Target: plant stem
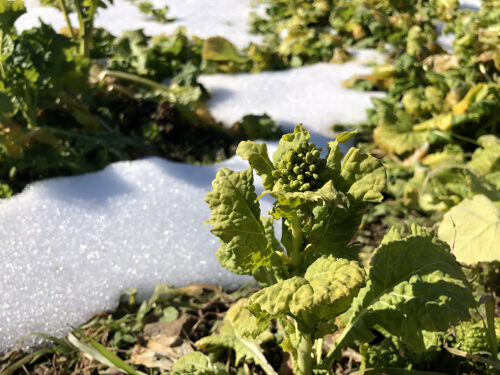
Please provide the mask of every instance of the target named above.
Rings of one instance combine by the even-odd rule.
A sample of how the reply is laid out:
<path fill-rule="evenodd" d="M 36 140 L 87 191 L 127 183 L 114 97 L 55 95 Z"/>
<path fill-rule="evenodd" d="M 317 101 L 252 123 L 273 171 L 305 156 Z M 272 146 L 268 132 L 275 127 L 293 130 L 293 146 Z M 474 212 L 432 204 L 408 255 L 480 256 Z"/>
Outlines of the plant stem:
<path fill-rule="evenodd" d="M 6 77 L 5 70 L 2 59 L 0 59 L 0 77 L 3 81 Z M 3 39 L 4 35 L 3 34 L 3 30 L 0 30 L 0 56 L 2 55 L 3 47 Z"/>
<path fill-rule="evenodd" d="M 324 339 L 322 338 L 318 339 L 317 338 L 315 345 L 316 343 L 316 349 L 315 347 L 316 353 L 315 352 L 316 357 L 316 364 L 319 365 L 321 364 L 322 359 L 323 347 Z"/>
<path fill-rule="evenodd" d="M 74 32 L 69 16 L 68 10 L 66 5 L 65 0 L 59 0 L 59 5 L 62 12 L 64 16 L 66 22 L 69 29 L 69 32 L 72 39 L 75 40 L 77 39 Z"/>
<path fill-rule="evenodd" d="M 137 75 L 119 71 L 109 70 L 103 70 L 99 75 L 99 80 L 102 80 L 105 76 L 109 76 L 141 84 L 151 87 L 158 90 L 170 93 L 171 91 L 169 87 L 149 79 L 138 76 Z"/>
<path fill-rule="evenodd" d="M 296 215 L 289 221 L 292 239 L 292 247 L 290 256 L 291 258 L 291 262 L 294 268 L 297 269 L 302 265 L 302 253 L 301 255 L 302 248 L 303 236 L 302 229 L 300 224 L 300 220 Z"/>
<path fill-rule="evenodd" d="M 297 363 L 298 375 L 308 375 L 312 374 L 313 363 L 312 352 L 313 341 L 311 335 L 306 333 L 300 332 L 299 343 L 297 350 L 298 354 L 298 359 Z"/>
<path fill-rule="evenodd" d="M 80 53 L 81 55 L 86 57 L 88 54 L 87 35 L 86 37 L 87 32 L 84 18 L 82 10 L 82 5 L 80 0 L 74 0 L 74 2 L 78 19 L 79 23 L 80 30 L 79 34 L 80 44 Z"/>

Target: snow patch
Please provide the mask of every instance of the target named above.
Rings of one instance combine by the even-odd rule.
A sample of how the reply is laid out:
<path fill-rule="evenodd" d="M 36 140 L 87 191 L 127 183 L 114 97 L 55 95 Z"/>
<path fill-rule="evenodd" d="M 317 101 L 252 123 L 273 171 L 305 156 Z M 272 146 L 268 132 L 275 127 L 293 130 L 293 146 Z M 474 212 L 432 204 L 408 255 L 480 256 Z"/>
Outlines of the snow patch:
<path fill-rule="evenodd" d="M 171 18 L 176 18 L 174 22 L 162 24 L 154 21 L 143 14 L 131 2 L 123 0 L 117 0 L 106 9 L 99 9 L 95 22 L 96 27 L 103 27 L 118 37 L 124 31 L 139 29 L 143 29 L 146 34 L 151 36 L 170 33 L 180 26 L 187 27 L 189 35 L 195 35 L 202 38 L 207 38 L 213 36 L 222 36 L 229 39 L 240 48 L 247 46 L 250 42 L 260 42 L 262 37 L 249 34 L 248 20 L 250 12 L 262 13 L 262 5 L 257 5 L 257 1 L 241 0 L 154 0 L 150 1 L 157 7 L 168 5 L 169 9 L 167 16 Z M 39 18 L 44 22 L 50 24 L 57 30 L 66 26 L 63 15 L 57 8 L 40 5 L 39 0 L 26 0 L 27 13 L 20 17 L 16 22 L 16 26 L 19 31 L 34 27 L 39 24 Z M 76 14 L 70 14 L 70 20 L 75 28 L 78 24 Z"/>
<path fill-rule="evenodd" d="M 366 109 L 371 108 L 372 104 L 370 98 L 374 96 L 381 96 L 385 94 L 370 92 L 361 92 L 343 88 L 341 82 L 357 74 L 367 74 L 372 72 L 372 68 L 366 67 L 356 62 L 351 62 L 339 65 L 323 63 L 282 71 L 253 74 L 248 73 L 231 75 L 221 74 L 201 76 L 199 80 L 208 90 L 212 96 L 208 103 L 209 108 L 215 118 L 227 124 L 232 124 L 248 113 L 257 114 L 267 113 L 279 124 L 288 127 L 302 122 L 308 129 L 330 137 L 334 135 L 330 127 L 334 124 L 345 124 L 361 122 L 366 120 Z"/>

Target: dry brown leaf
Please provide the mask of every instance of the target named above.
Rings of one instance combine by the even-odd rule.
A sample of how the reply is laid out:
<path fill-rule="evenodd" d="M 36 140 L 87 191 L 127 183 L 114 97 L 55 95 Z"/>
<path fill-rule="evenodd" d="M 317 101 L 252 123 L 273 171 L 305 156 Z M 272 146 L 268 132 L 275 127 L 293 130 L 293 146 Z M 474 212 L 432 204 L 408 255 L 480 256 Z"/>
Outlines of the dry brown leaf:
<path fill-rule="evenodd" d="M 187 331 L 193 326 L 195 319 L 187 314 L 183 314 L 177 320 L 167 323 L 163 322 L 159 322 L 148 324 L 144 327 L 143 334 L 147 342 L 146 346 L 139 345 L 135 345 L 131 354 L 131 364 L 140 365 L 151 368 L 159 368 L 170 371 L 177 360 L 185 354 L 193 350 L 190 340 L 185 337 L 185 331 Z"/>
<path fill-rule="evenodd" d="M 141 365 L 150 368 L 159 368 L 164 370 L 171 371 L 175 362 L 186 353 L 193 351 L 191 344 L 187 341 L 183 341 L 181 345 L 174 347 L 167 347 L 162 345 L 154 340 L 150 340 L 147 345 L 147 347 L 143 347 L 139 345 L 135 345 L 132 351 L 130 362 L 135 365 Z"/>

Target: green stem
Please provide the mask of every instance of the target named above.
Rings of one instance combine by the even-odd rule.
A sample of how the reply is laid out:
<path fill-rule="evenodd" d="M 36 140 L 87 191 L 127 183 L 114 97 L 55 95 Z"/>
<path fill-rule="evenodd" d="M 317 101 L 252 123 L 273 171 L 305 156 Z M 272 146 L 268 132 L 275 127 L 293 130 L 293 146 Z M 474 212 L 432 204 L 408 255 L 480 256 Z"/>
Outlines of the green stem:
<path fill-rule="evenodd" d="M 172 92 L 168 86 L 164 85 L 152 80 L 138 76 L 137 75 L 119 71 L 107 70 L 103 70 L 99 76 L 99 80 L 102 80 L 105 76 L 109 76 L 141 84 L 151 87 L 158 90 L 168 92 Z"/>
<path fill-rule="evenodd" d="M 487 333 L 488 344 L 489 343 L 492 356 L 495 360 L 498 356 L 498 346 L 496 338 L 495 321 L 495 303 L 494 299 L 491 295 L 485 303 L 486 317 L 486 324 L 485 328 Z"/>
<path fill-rule="evenodd" d="M 297 365 L 298 373 L 297 375 L 308 375 L 312 374 L 313 363 L 312 352 L 312 344 L 313 344 L 311 335 L 301 332 L 299 334 L 299 344 L 297 349 L 298 355 Z"/>
<path fill-rule="evenodd" d="M 66 22 L 69 29 L 69 32 L 72 39 L 75 40 L 77 39 L 74 32 L 69 16 L 69 13 L 66 5 L 65 0 L 59 0 L 59 6 L 64 16 Z"/>
<path fill-rule="evenodd" d="M 83 56 L 87 56 L 89 51 L 88 52 L 87 39 L 87 35 L 86 37 L 87 32 L 84 18 L 82 10 L 82 5 L 80 0 L 74 0 L 74 2 L 78 19 L 80 31 L 79 30 L 80 48 L 80 54 Z"/>
<path fill-rule="evenodd" d="M 3 81 L 6 77 L 6 75 L 5 70 L 2 59 L 0 57 L 0 77 Z M 3 34 L 3 30 L 0 30 L 0 56 L 2 55 L 3 47 L 3 39 L 4 35 Z"/>
<path fill-rule="evenodd" d="M 292 239 L 292 247 L 290 256 L 291 258 L 291 263 L 294 268 L 297 269 L 302 265 L 302 249 L 303 235 L 300 220 L 297 216 L 295 216 L 289 220 Z"/>
<path fill-rule="evenodd" d="M 323 351 L 323 347 L 324 339 L 322 338 L 318 339 L 317 339 L 315 343 L 316 347 L 315 349 L 316 351 L 316 364 L 319 365 L 321 364 Z"/>

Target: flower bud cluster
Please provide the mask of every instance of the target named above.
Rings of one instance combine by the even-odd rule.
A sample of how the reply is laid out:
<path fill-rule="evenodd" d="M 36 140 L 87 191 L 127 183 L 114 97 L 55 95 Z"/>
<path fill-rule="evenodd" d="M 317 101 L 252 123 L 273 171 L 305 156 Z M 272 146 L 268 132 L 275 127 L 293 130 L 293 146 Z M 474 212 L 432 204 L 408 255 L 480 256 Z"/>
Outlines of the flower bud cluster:
<path fill-rule="evenodd" d="M 304 192 L 318 188 L 322 181 L 321 174 L 325 166 L 325 161 L 320 156 L 320 150 L 316 149 L 313 143 L 302 144 L 298 149 L 287 152 L 276 165 L 276 170 L 273 171 L 273 177 L 277 179 L 280 184 L 285 187 L 289 187 L 291 191 L 297 191 Z"/>

